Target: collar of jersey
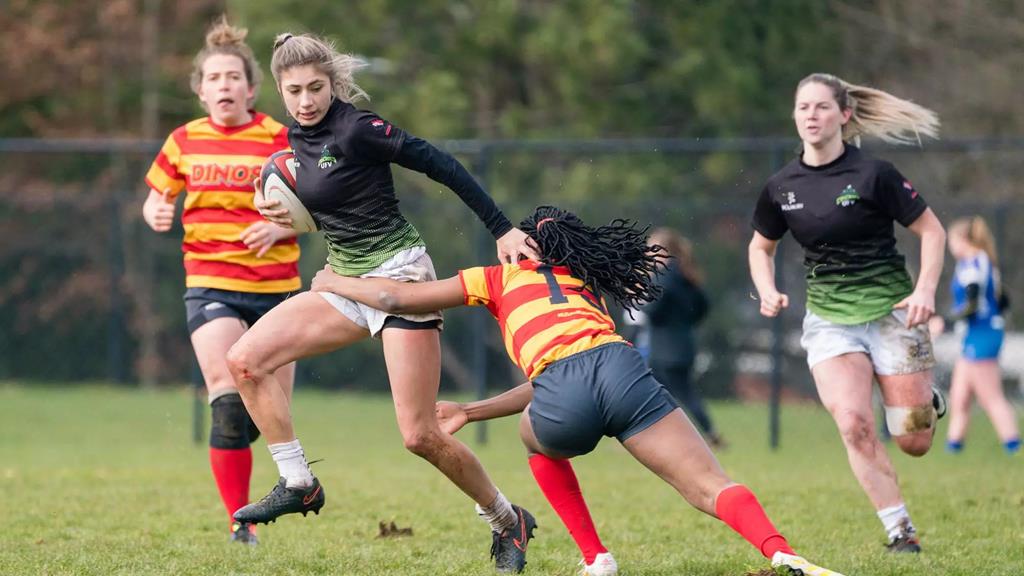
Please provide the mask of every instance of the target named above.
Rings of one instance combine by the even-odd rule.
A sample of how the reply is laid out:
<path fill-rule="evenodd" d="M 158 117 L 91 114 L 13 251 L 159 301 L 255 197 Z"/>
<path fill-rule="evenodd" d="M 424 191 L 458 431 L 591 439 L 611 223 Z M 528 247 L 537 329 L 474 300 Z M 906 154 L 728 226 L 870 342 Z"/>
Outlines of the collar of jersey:
<path fill-rule="evenodd" d="M 844 148 L 842 153 L 835 159 L 829 163 L 818 166 L 811 166 L 804 163 L 801 150 L 799 161 L 801 168 L 813 171 L 823 171 L 835 167 L 852 155 L 854 150 L 858 149 L 850 143 L 844 143 Z"/>
<path fill-rule="evenodd" d="M 313 133 L 318 132 L 327 126 L 331 119 L 342 113 L 345 107 L 353 108 L 351 104 L 342 101 L 337 98 L 333 98 L 327 112 L 321 120 L 316 124 L 309 127 L 296 123 L 304 133 Z"/>
<path fill-rule="evenodd" d="M 248 111 L 252 117 L 249 122 L 235 126 L 226 126 L 218 124 L 213 120 L 212 116 L 207 115 L 207 121 L 212 128 L 219 133 L 226 135 L 233 134 L 251 127 L 257 124 L 263 120 L 264 115 L 252 109 L 248 110 Z"/>
<path fill-rule="evenodd" d="M 547 264 L 529 259 L 524 259 L 517 262 L 521 269 L 534 271 L 541 266 Z M 557 274 L 572 275 L 571 270 L 566 266 L 561 266 L 549 265 L 553 272 L 557 273 Z"/>

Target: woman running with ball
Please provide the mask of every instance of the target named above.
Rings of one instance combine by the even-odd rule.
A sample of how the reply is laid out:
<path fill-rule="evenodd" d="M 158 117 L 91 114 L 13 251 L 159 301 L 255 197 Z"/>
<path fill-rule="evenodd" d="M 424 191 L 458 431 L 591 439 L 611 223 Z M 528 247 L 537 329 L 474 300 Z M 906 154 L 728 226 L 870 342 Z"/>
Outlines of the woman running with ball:
<path fill-rule="evenodd" d="M 497 240 L 498 259 L 508 262 L 536 255 L 523 232 L 514 227 L 465 168 L 451 156 L 371 112 L 359 110 L 352 103 L 367 96 L 352 78 L 362 61 L 336 51 L 331 44 L 315 36 L 283 34 L 275 42 L 271 69 L 288 112 L 295 120 L 288 135 L 296 160 L 297 195 L 326 235 L 331 270 L 346 276 L 378 276 L 416 283 L 435 279 L 435 273 L 421 236 L 399 211 L 391 170 L 391 163 L 420 172 L 450 188 L 472 209 Z M 476 503 L 478 512 L 490 525 L 493 533 L 492 554 L 500 571 L 521 571 L 534 524 L 531 514 L 511 504 L 494 485 L 473 453 L 454 437 L 441 432 L 433 413 L 439 382 L 441 313 L 427 309 L 414 314 L 394 314 L 329 293 L 305 292 L 287 300 L 264 317 L 228 352 L 229 363 L 245 404 L 267 442 L 280 472 L 280 482 L 265 499 L 235 512 L 236 521 L 266 523 L 285 513 L 318 511 L 325 501 L 322 487 L 312 474 L 294 431 L 288 398 L 276 378 L 276 370 L 298 359 L 335 350 L 372 336 L 381 339 L 399 426 L 406 448 L 434 465 Z M 287 210 L 280 209 L 277 201 L 256 200 L 266 218 L 289 225 Z"/>
<path fill-rule="evenodd" d="M 205 47 L 195 57 L 191 86 L 208 115 L 173 130 L 145 177 L 150 191 L 142 209 L 145 221 L 155 232 L 168 232 L 175 218 L 175 199 L 182 191 L 186 192 L 182 217 L 185 232 L 183 246 L 186 281 L 185 303 L 190 336 L 207 389 L 212 412 L 208 459 L 228 515 L 247 503 L 252 465 L 250 444 L 259 434 L 244 407 L 226 360 L 227 351 L 257 319 L 301 287 L 297 266 L 299 251 L 294 231 L 265 221 L 255 208 L 251 182 L 268 155 L 288 147 L 286 127 L 252 107 L 261 78 L 259 66 L 245 40 L 247 30 L 231 27 L 223 17 L 207 32 Z M 282 395 L 287 399 L 291 394 L 295 366 L 291 362 L 278 367 L 275 375 Z M 232 540 L 255 545 L 256 538 L 251 525 L 232 523 Z"/>
<path fill-rule="evenodd" d="M 937 136 L 938 118 L 930 110 L 875 89 L 853 85 L 829 74 L 813 74 L 800 81 L 795 94 L 794 120 L 802 143 L 802 154 L 770 178 L 760 194 L 752 220 L 754 231 L 749 247 L 749 263 L 763 316 L 774 317 L 788 306 L 788 297 L 775 287 L 774 258 L 778 242 L 788 230 L 804 249 L 807 281 L 807 307 L 801 340 L 820 398 L 836 422 L 853 472 L 874 506 L 888 536 L 890 552 L 919 552 L 920 546 L 889 457 L 875 433 L 872 400 L 873 379 L 879 381 L 888 428 L 896 444 L 907 454 L 920 457 L 930 449 L 937 419 L 946 411 L 941 396 L 932 386 L 933 352 L 925 324 L 934 312 L 935 291 L 942 267 L 945 233 L 938 219 L 909 181 L 889 163 L 863 154 L 855 144 L 863 133 L 897 143 L 916 142 L 919 135 Z M 893 222 L 900 223 L 921 239 L 921 269 L 915 286 L 908 274 L 904 257 L 897 252 Z"/>

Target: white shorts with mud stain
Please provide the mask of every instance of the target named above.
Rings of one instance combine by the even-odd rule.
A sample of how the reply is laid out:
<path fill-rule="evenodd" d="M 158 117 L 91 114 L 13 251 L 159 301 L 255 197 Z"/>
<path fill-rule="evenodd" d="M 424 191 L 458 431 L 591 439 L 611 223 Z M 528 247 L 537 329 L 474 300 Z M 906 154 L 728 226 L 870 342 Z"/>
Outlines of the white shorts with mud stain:
<path fill-rule="evenodd" d="M 876 375 L 898 375 L 915 373 L 931 369 L 935 364 L 931 340 L 925 324 L 907 328 L 905 324 L 907 311 L 900 309 L 880 318 L 866 323 L 847 325 L 835 323 L 822 318 L 808 310 L 803 321 L 802 347 L 806 350 L 808 366 L 812 368 L 820 362 L 848 353 L 866 353 L 871 360 Z"/>

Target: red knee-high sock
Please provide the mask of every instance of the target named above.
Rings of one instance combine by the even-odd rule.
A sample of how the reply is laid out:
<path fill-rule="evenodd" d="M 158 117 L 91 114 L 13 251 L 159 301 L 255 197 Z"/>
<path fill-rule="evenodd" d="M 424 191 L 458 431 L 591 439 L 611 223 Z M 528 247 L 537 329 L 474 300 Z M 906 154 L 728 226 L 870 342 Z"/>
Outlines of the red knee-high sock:
<path fill-rule="evenodd" d="M 600 540 L 583 496 L 576 476 L 569 460 L 553 459 L 541 454 L 533 454 L 528 459 L 531 470 L 540 488 L 549 502 L 561 519 L 580 550 L 587 564 L 593 563 L 597 554 L 607 552 Z"/>
<path fill-rule="evenodd" d="M 777 531 L 753 493 L 744 485 L 733 485 L 721 491 L 717 497 L 715 507 L 718 518 L 728 525 L 759 550 L 766 558 L 771 558 L 777 550 L 789 554 L 795 554 L 784 537 Z"/>
<path fill-rule="evenodd" d="M 209 447 L 209 455 L 211 468 L 224 505 L 227 510 L 229 517 L 236 511 L 248 503 L 249 490 L 252 467 L 252 453 L 249 447 L 238 449 L 221 449 Z"/>

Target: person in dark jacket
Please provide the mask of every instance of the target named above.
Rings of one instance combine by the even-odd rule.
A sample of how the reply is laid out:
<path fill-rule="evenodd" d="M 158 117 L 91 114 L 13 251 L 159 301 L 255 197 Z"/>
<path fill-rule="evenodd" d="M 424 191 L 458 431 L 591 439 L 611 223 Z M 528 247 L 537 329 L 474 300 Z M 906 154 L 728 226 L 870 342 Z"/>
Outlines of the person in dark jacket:
<path fill-rule="evenodd" d="M 650 234 L 649 243 L 664 247 L 667 267 L 657 277 L 657 282 L 663 289 L 662 296 L 642 309 L 647 321 L 649 340 L 649 354 L 648 361 L 656 379 L 661 381 L 692 417 L 713 447 L 722 447 L 724 443 L 711 421 L 701 397 L 693 382 L 693 372 L 697 351 L 695 328 L 707 315 L 709 304 L 702 287 L 702 274 L 693 259 L 691 242 L 672 228 L 657 228 Z"/>

